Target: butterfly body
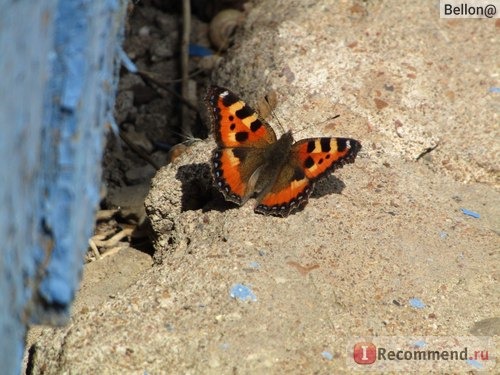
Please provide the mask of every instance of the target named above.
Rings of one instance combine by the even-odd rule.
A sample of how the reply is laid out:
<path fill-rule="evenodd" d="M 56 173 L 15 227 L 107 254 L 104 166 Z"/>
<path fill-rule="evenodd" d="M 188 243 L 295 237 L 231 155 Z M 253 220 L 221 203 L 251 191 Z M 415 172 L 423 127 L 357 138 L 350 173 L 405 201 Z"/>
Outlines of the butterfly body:
<path fill-rule="evenodd" d="M 226 199 L 241 205 L 254 195 L 257 200 L 256 212 L 284 217 L 299 207 L 305 204 L 312 191 L 315 180 L 331 170 L 340 167 L 344 164 L 353 162 L 361 146 L 358 141 L 346 138 L 310 138 L 295 142 L 290 131 L 285 133 L 278 139 L 272 127 L 259 118 L 255 111 L 227 89 L 214 86 L 209 88 L 206 100 L 212 118 L 213 130 L 217 146 L 212 154 L 211 165 L 214 182 Z"/>

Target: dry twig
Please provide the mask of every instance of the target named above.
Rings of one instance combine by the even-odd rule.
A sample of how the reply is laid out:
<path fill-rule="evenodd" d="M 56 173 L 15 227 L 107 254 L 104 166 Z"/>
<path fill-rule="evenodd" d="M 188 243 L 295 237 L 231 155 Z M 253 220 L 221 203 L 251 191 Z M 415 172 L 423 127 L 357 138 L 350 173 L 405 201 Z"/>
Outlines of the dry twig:
<path fill-rule="evenodd" d="M 181 94 L 185 101 L 189 101 L 189 46 L 191 26 L 191 7 L 190 0 L 183 0 L 183 30 L 181 48 L 181 66 L 182 88 Z M 184 137 L 189 138 L 193 137 L 190 124 L 190 114 L 186 107 L 182 107 L 182 123 L 181 128 Z"/>

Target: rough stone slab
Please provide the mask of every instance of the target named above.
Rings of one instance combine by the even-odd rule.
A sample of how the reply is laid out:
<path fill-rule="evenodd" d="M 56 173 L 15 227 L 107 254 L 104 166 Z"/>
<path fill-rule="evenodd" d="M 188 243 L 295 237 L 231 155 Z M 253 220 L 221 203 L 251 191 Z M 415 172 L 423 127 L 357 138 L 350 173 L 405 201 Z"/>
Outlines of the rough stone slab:
<path fill-rule="evenodd" d="M 208 161 L 214 141 L 196 142 L 180 158 L 157 173 L 145 206 L 156 235 L 156 266 L 146 272 L 138 282 L 112 300 L 75 316 L 69 328 L 45 333 L 37 344 L 35 368 L 53 369 L 47 373 L 75 372 L 220 374 L 225 373 L 351 373 L 346 366 L 346 341 L 353 336 L 467 336 L 481 330 L 481 335 L 498 335 L 496 280 L 500 195 L 493 186 L 498 155 L 495 99 L 488 90 L 494 83 L 494 68 L 499 46 L 486 41 L 496 39 L 494 20 L 477 22 L 440 20 L 434 4 L 409 2 L 390 3 L 338 3 L 310 1 L 280 3 L 260 2 L 249 12 L 246 28 L 215 82 L 241 93 L 249 103 L 255 104 L 265 91 L 275 90 L 279 99 L 276 114 L 287 128 L 301 129 L 300 138 L 312 135 L 339 135 L 360 139 L 364 147 L 356 162 L 319 183 L 305 210 L 285 219 L 255 215 L 251 201 L 241 208 L 224 202 L 210 184 Z M 254 294 L 257 300 L 244 302 L 229 297 L 234 284 L 245 284 Z M 479 212 L 479 220 L 463 214 L 461 207 Z M 422 310 L 411 306 L 412 297 L 426 304 Z M 342 116 L 325 124 L 320 122 L 336 113 Z M 419 154 L 439 145 L 417 161 Z M 332 361 L 321 355 L 325 351 L 332 354 Z"/>

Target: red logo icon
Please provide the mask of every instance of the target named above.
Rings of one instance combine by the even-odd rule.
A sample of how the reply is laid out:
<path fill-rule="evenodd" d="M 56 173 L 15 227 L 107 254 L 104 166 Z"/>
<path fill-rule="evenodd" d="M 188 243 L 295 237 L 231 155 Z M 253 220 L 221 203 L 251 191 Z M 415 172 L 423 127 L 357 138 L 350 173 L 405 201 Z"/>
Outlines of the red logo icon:
<path fill-rule="evenodd" d="M 376 347 L 373 343 L 367 342 L 361 342 L 355 344 L 353 350 L 353 357 L 354 361 L 358 364 L 366 365 L 373 364 L 376 360 Z"/>

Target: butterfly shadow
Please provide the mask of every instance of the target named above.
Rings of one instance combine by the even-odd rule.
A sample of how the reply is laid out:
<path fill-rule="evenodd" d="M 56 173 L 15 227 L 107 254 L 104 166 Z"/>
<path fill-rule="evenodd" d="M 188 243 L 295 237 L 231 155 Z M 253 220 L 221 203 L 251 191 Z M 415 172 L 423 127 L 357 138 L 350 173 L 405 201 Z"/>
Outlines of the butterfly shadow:
<path fill-rule="evenodd" d="M 322 178 L 316 182 L 311 197 L 315 199 L 325 196 L 333 194 L 341 194 L 343 190 L 346 186 L 343 181 L 331 174 L 323 178 Z"/>
<path fill-rule="evenodd" d="M 226 201 L 223 196 L 213 185 L 209 163 L 196 163 L 180 166 L 177 171 L 176 177 L 181 183 L 182 196 L 181 199 L 181 212 L 201 209 L 204 212 L 215 210 L 221 212 L 239 207 L 238 205 Z"/>
<path fill-rule="evenodd" d="M 209 163 L 195 163 L 181 166 L 177 169 L 176 177 L 181 183 L 181 212 L 196 210 L 202 209 L 202 212 L 215 211 L 223 212 L 230 209 L 235 209 L 240 207 L 236 204 L 225 200 L 224 196 L 216 188 L 213 184 Z M 315 187 L 310 197 L 316 199 L 333 194 L 340 194 L 345 187 L 345 183 L 333 175 L 328 175 L 315 183 Z M 305 207 L 300 207 L 295 213 L 301 211 Z"/>

